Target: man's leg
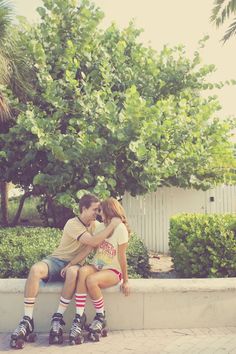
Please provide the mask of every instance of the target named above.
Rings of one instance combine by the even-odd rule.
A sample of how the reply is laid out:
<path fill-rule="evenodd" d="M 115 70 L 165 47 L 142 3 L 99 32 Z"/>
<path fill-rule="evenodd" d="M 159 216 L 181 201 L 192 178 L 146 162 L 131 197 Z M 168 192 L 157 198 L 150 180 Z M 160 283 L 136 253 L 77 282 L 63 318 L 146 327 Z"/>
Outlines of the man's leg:
<path fill-rule="evenodd" d="M 33 316 L 33 312 L 35 301 L 36 298 L 39 290 L 39 284 L 40 280 L 45 279 L 48 277 L 48 267 L 46 263 L 42 262 L 38 262 L 31 267 L 25 286 L 24 295 L 24 315 L 29 317 L 32 318 Z"/>
<path fill-rule="evenodd" d="M 69 304 L 72 298 L 75 291 L 77 281 L 78 277 L 79 267 L 75 265 L 67 269 L 65 281 L 63 287 L 61 294 L 59 305 L 57 311 L 57 313 L 59 313 L 63 315 Z"/>
<path fill-rule="evenodd" d="M 31 267 L 25 286 L 24 295 L 24 315 L 22 319 L 17 327 L 12 334 L 10 343 L 11 347 L 18 348 L 23 348 L 24 342 L 28 336 L 32 336 L 31 339 L 33 341 L 36 339 L 33 336 L 34 327 L 33 316 L 33 311 L 36 297 L 38 293 L 39 287 L 39 283 L 41 279 L 46 279 L 48 276 L 48 267 L 46 263 L 42 262 L 38 262 Z"/>

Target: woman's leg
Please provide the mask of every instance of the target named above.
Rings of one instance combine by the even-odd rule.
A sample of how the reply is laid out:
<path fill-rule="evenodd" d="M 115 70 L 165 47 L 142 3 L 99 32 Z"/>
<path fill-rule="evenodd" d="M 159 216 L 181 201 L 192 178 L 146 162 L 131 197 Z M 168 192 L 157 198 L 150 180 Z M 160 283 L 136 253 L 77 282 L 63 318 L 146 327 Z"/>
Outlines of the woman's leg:
<path fill-rule="evenodd" d="M 81 267 L 79 271 L 79 275 L 75 293 L 76 313 L 77 314 L 81 316 L 82 316 L 84 311 L 87 295 L 87 291 L 86 280 L 88 276 L 97 272 L 97 271 L 94 267 L 89 265 L 84 265 L 86 266 Z"/>
<path fill-rule="evenodd" d="M 70 344 L 81 344 L 83 340 L 82 335 L 82 329 L 84 328 L 86 321 L 86 317 L 84 314 L 84 310 L 86 301 L 87 293 L 86 283 L 86 279 L 89 275 L 94 273 L 96 271 L 94 267 L 88 265 L 80 268 L 79 272 L 79 276 L 76 288 L 75 296 L 76 310 L 76 314 L 72 324 L 72 326 L 70 330 L 69 337 Z"/>
<path fill-rule="evenodd" d="M 117 275 L 113 271 L 109 270 L 102 270 L 95 273 L 88 276 L 87 275 L 86 283 L 88 291 L 93 303 L 96 310 L 96 313 L 100 313 L 104 314 L 104 303 L 102 294 L 101 289 L 107 288 L 115 285 L 119 283 L 119 279 Z"/>

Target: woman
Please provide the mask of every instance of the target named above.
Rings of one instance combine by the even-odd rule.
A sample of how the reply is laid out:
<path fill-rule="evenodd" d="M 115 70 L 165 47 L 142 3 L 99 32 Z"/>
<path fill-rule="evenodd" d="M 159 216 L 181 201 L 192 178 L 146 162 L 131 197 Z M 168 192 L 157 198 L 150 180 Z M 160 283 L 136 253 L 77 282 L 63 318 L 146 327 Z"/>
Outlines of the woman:
<path fill-rule="evenodd" d="M 77 284 L 75 296 L 76 308 L 76 315 L 71 328 L 69 338 L 71 344 L 80 343 L 83 341 L 82 332 L 86 319 L 84 312 L 87 293 L 89 295 L 94 305 L 96 311 L 96 315 L 92 323 L 89 328 L 91 335 L 91 339 L 96 340 L 100 339 L 98 333 L 102 333 L 106 325 L 103 296 L 101 290 L 118 284 L 122 279 L 121 289 L 125 296 L 129 295 L 129 291 L 126 252 L 130 231 L 125 214 L 124 210 L 120 203 L 115 199 L 111 197 L 101 203 L 101 216 L 104 223 L 99 227 L 106 227 L 110 222 L 113 217 L 117 217 L 121 219 L 121 223 L 116 227 L 112 235 L 99 245 L 93 258 L 88 264 L 80 268 L 79 279 Z M 69 265 L 62 270 L 62 275 L 64 275 Z M 73 262 L 76 263 L 76 258 Z"/>

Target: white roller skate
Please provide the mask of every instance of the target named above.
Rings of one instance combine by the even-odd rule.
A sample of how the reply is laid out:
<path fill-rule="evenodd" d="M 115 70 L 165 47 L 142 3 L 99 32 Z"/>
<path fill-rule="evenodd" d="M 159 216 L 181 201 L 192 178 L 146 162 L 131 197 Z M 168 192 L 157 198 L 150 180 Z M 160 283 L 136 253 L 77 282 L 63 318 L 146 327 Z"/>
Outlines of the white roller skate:
<path fill-rule="evenodd" d="M 18 326 L 12 334 L 11 336 L 10 345 L 12 348 L 21 349 L 25 346 L 25 342 L 35 342 L 35 341 L 37 337 L 36 333 L 33 333 L 34 329 L 34 324 L 33 319 L 27 316 L 24 316 L 20 322 Z"/>
<path fill-rule="evenodd" d="M 88 339 L 92 341 L 96 342 L 100 340 L 100 337 L 105 337 L 107 336 L 107 332 L 105 314 L 99 313 L 97 313 L 94 318 L 93 322 L 89 325 L 88 330 Z"/>

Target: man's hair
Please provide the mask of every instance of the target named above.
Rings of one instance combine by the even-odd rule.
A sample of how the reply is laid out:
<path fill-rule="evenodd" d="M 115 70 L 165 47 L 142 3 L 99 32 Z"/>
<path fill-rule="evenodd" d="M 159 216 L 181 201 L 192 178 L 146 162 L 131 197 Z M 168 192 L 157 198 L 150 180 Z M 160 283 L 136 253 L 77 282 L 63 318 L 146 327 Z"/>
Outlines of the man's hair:
<path fill-rule="evenodd" d="M 82 212 L 83 207 L 85 207 L 87 210 L 91 205 L 93 203 L 97 203 L 101 201 L 94 195 L 90 194 L 86 194 L 80 199 L 79 204 L 79 209 L 81 214 Z"/>

